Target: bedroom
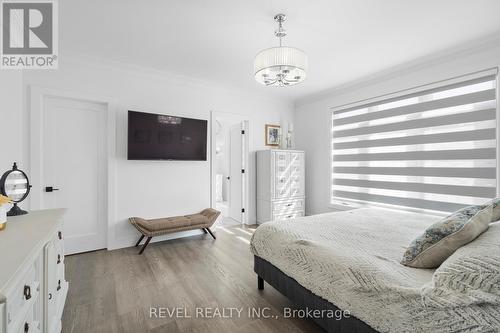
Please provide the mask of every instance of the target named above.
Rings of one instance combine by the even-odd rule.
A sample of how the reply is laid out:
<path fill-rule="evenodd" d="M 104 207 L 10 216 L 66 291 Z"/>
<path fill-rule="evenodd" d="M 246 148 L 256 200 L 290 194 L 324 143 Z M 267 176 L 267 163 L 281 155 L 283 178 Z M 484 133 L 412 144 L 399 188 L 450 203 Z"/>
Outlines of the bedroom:
<path fill-rule="evenodd" d="M 324 332 L 500 332 L 500 267 L 498 187 L 498 68 L 500 64 L 500 2 L 491 0 L 473 1 L 210 1 L 1 1 L 2 45 L 0 76 L 0 193 L 0 332 Z M 219 119 L 231 125 L 221 142 Z"/>

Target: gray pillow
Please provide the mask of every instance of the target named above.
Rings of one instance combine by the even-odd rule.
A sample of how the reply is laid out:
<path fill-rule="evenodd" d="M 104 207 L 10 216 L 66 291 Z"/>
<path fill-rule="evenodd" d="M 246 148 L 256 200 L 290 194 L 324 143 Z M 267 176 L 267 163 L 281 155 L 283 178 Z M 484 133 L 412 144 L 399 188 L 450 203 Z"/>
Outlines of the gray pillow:
<path fill-rule="evenodd" d="M 436 268 L 454 252 L 462 246 L 470 242 L 486 231 L 492 218 L 493 204 L 486 204 L 482 205 L 465 207 L 450 215 L 426 229 L 423 234 L 416 238 L 409 246 L 404 254 L 401 264 L 411 267 L 420 268 Z"/>

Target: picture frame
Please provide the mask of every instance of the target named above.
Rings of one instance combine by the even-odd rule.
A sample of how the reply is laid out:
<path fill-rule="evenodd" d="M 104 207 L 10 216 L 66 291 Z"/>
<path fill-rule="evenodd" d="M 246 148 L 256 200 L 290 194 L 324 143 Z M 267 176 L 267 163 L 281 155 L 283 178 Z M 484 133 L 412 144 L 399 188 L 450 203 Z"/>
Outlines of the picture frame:
<path fill-rule="evenodd" d="M 266 124 L 265 127 L 265 145 L 268 146 L 275 147 L 279 147 L 281 140 L 281 127 L 278 125 Z"/>

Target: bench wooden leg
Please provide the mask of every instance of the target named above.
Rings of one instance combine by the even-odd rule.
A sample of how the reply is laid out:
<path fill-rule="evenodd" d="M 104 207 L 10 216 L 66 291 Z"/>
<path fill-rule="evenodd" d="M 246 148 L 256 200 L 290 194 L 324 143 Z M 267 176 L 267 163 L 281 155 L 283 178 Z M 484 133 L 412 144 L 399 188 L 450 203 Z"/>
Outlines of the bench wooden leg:
<path fill-rule="evenodd" d="M 259 276 L 258 277 L 258 290 L 263 290 L 264 288 L 264 279 Z"/>
<path fill-rule="evenodd" d="M 205 235 L 206 233 L 207 235 L 207 230 L 206 232 L 205 228 L 202 228 L 202 229 Z"/>
<path fill-rule="evenodd" d="M 137 242 L 135 246 L 135 247 L 139 246 L 140 242 L 143 240 L 144 236 L 145 235 L 141 235 L 141 236 Z"/>
<path fill-rule="evenodd" d="M 148 237 L 146 241 L 140 251 L 139 254 L 140 255 L 142 254 L 152 238 L 153 237 Z"/>
<path fill-rule="evenodd" d="M 211 228 L 206 228 L 206 229 L 214 239 L 216 239 L 215 235 L 213 233 L 210 229 Z"/>

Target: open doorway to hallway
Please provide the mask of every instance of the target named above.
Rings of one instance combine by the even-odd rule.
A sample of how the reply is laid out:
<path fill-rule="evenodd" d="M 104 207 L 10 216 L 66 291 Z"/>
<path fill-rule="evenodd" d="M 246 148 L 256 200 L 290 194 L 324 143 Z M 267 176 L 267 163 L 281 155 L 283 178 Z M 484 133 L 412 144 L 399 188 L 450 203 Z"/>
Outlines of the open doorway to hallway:
<path fill-rule="evenodd" d="M 221 217 L 216 225 L 236 225 L 246 223 L 247 219 L 248 179 L 247 181 L 248 169 L 248 120 L 243 116 L 236 114 L 217 112 L 212 112 L 211 118 L 212 168 L 212 206 L 221 212 Z"/>

